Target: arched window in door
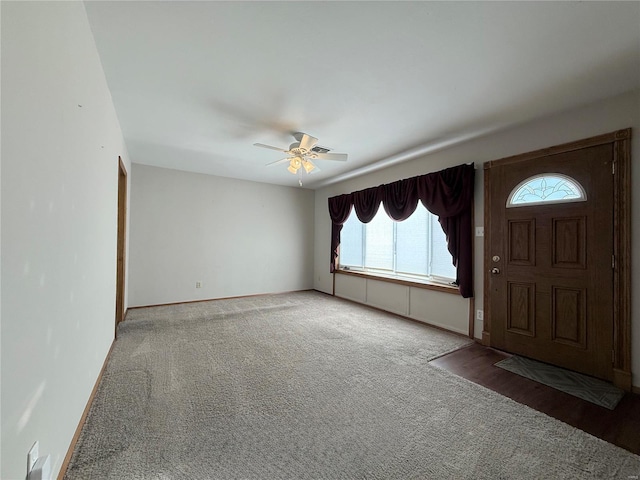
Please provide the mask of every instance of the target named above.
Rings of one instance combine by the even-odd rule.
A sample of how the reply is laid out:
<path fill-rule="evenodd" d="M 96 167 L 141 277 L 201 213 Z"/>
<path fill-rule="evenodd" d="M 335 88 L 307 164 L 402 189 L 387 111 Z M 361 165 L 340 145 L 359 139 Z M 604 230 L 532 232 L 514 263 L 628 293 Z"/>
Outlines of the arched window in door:
<path fill-rule="evenodd" d="M 537 175 L 528 178 L 518 184 L 512 191 L 507 199 L 506 207 L 510 208 L 523 206 L 556 203 L 579 202 L 587 200 L 587 196 L 583 187 L 574 179 L 565 175 L 557 173 L 546 173 L 541 175 Z"/>

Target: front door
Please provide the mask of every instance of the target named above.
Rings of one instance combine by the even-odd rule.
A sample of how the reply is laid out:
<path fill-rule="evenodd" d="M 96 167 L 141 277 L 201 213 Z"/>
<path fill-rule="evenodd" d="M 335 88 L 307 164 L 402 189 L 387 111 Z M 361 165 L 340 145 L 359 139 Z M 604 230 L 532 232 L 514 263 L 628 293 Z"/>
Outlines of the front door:
<path fill-rule="evenodd" d="M 491 316 L 490 345 L 497 348 L 608 380 L 613 380 L 614 290 L 614 179 L 613 173 L 614 147 L 612 142 L 553 155 L 547 155 L 492 167 L 489 191 L 490 218 L 488 226 L 490 230 L 488 289 Z"/>

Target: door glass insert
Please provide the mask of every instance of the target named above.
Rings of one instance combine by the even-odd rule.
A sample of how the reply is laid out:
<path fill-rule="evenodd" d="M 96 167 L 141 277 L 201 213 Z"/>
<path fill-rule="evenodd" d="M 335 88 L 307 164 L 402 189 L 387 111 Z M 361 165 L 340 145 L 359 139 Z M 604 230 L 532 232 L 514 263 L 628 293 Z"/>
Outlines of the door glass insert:
<path fill-rule="evenodd" d="M 531 205 L 555 203 L 580 202 L 587 200 L 586 192 L 579 182 L 565 175 L 556 173 L 547 173 L 530 177 L 517 185 L 512 191 L 507 200 L 506 208 L 508 208 Z"/>

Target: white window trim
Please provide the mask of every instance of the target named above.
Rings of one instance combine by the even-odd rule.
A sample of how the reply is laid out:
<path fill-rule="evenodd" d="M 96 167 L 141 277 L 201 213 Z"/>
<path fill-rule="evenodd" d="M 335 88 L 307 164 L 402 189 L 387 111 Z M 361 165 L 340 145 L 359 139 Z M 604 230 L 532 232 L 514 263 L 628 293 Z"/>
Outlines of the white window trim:
<path fill-rule="evenodd" d="M 409 287 L 444 292 L 444 293 L 460 295 L 459 287 L 453 284 L 429 280 L 422 277 L 418 279 L 410 279 L 407 277 L 400 277 L 371 272 L 367 271 L 341 267 L 334 272 L 337 274 L 341 274 L 379 281 L 403 285 Z"/>

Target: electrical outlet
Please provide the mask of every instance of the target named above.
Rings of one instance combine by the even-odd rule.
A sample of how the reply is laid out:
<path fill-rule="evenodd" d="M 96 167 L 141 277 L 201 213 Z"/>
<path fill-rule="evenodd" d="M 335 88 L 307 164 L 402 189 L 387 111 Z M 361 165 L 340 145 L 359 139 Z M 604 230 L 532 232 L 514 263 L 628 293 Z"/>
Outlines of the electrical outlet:
<path fill-rule="evenodd" d="M 202 288 L 202 283 L 199 281 L 197 281 L 195 285 L 196 288 Z"/>
<path fill-rule="evenodd" d="M 478 309 L 476 312 L 476 319 L 482 321 L 483 321 L 483 310 Z"/>
<path fill-rule="evenodd" d="M 475 230 L 475 236 L 478 237 L 484 237 L 484 227 L 476 227 Z"/>
<path fill-rule="evenodd" d="M 31 448 L 28 453 L 27 458 L 27 474 L 31 472 L 39 456 L 39 441 L 36 441 Z"/>

